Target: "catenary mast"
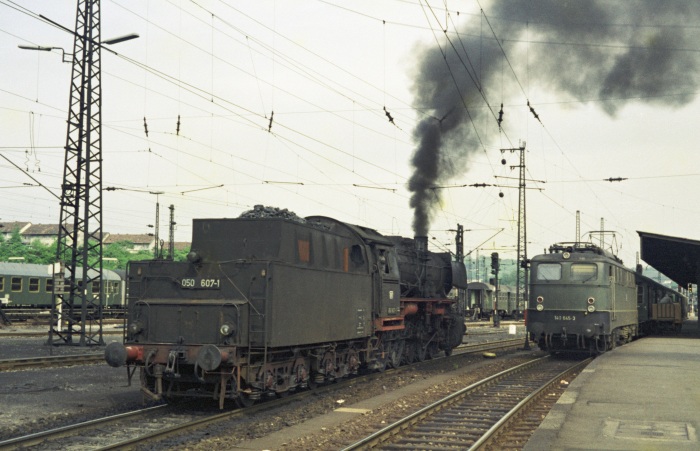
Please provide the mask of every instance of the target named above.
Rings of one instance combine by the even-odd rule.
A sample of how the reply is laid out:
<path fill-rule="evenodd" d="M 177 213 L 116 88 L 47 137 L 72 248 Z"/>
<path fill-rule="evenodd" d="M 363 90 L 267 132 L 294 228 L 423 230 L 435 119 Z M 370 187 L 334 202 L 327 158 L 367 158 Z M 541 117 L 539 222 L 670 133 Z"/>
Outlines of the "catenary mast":
<path fill-rule="evenodd" d="M 49 344 L 78 344 L 82 346 L 103 344 L 102 327 L 103 286 L 102 281 L 102 164 L 101 115 L 101 75 L 100 0 L 78 0 L 77 6 L 66 143 L 57 249 L 57 266 L 54 270 L 55 278 L 53 298 L 52 317 L 49 333 Z M 88 287 L 93 287 L 92 292 L 88 295 Z"/>

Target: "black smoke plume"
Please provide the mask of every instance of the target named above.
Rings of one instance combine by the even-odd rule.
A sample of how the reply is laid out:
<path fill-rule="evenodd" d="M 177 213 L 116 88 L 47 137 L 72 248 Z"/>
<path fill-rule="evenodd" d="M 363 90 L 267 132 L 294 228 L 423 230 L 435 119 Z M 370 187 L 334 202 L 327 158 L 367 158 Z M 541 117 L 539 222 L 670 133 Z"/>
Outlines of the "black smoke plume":
<path fill-rule="evenodd" d="M 700 18 L 700 0 L 627 0 L 623 1 L 595 0 L 497 0 L 484 10 L 509 60 L 527 59 L 529 70 L 517 76 L 561 94 L 563 100 L 594 101 L 612 118 L 628 102 L 641 102 L 676 107 L 684 105 L 694 99 L 698 84 L 700 30 L 696 26 Z M 432 215 L 440 200 L 440 185 L 469 170 L 466 163 L 469 154 L 484 147 L 499 127 L 494 112 L 505 95 L 524 106 L 527 99 L 512 76 L 506 87 L 501 83 L 504 61 L 502 50 L 483 21 L 473 17 L 471 23 L 451 36 L 452 45 L 440 38 L 440 46 L 419 49 L 414 88 L 414 107 L 425 114 L 412 133 L 417 147 L 411 160 L 415 170 L 407 185 L 412 193 L 410 204 L 414 211 L 414 231 L 416 235 L 427 235 Z M 508 110 L 503 125 L 507 127 Z"/>

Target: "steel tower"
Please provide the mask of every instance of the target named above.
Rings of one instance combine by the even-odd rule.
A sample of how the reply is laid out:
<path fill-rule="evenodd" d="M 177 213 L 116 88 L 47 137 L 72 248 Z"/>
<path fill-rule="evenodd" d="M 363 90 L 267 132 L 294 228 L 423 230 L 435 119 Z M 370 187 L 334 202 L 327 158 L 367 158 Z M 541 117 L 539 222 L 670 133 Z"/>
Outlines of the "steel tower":
<path fill-rule="evenodd" d="M 78 0 L 77 5 L 65 157 L 57 249 L 57 266 L 54 270 L 55 281 L 53 295 L 52 318 L 49 334 L 49 344 L 73 344 L 82 346 L 104 344 L 102 333 L 102 311 L 104 286 L 102 282 L 102 159 L 101 120 L 101 71 L 100 0 Z"/>

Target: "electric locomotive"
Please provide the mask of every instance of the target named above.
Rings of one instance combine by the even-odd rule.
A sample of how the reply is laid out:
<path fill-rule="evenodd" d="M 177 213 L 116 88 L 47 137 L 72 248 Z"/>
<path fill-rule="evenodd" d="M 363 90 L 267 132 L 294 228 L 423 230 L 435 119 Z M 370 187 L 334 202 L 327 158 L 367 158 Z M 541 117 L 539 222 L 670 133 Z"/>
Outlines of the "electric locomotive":
<path fill-rule="evenodd" d="M 624 266 L 619 258 L 590 243 L 560 243 L 549 247 L 549 253 L 531 258 L 530 296 L 526 319 L 528 332 L 532 340 L 537 342 L 541 349 L 549 351 L 572 350 L 586 351 L 595 354 L 604 352 L 629 341 L 638 334 L 637 289 L 635 283 L 635 273 Z"/>
<path fill-rule="evenodd" d="M 453 287 L 466 288 L 466 272 L 463 263 L 452 262 L 449 255 L 427 251 L 427 236 L 415 240 L 383 236 L 374 230 L 319 216 L 302 219 L 286 213 L 273 218 L 245 214 L 235 219 L 194 219 L 191 251 L 186 262 L 155 260 L 130 262 L 127 275 L 128 315 L 124 343 L 109 343 L 105 358 L 112 367 L 127 365 L 129 377 L 139 368 L 142 392 L 153 399 L 204 396 L 218 400 L 222 409 L 227 399 L 244 406 L 268 396 L 281 396 L 290 391 L 315 386 L 367 370 L 380 370 L 431 357 L 442 351 L 448 354 L 461 342 L 466 328 L 456 300 L 446 297 Z"/>

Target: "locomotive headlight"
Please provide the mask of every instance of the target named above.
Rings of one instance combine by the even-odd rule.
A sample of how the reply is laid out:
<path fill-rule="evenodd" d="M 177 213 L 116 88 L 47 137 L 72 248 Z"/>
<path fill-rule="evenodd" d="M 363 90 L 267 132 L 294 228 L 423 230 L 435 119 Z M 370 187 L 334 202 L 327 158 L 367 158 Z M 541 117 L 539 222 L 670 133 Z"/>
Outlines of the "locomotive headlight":
<path fill-rule="evenodd" d="M 587 310 L 589 313 L 593 313 L 595 310 L 595 306 L 591 304 L 587 306 Z"/>
<path fill-rule="evenodd" d="M 230 335 L 233 331 L 233 327 L 228 324 L 224 324 L 220 327 L 220 331 L 221 335 L 226 336 Z"/>
<path fill-rule="evenodd" d="M 537 304 L 536 309 L 536 310 L 541 312 L 542 310 L 543 312 L 544 308 L 543 304 L 539 303 L 541 304 Z"/>

